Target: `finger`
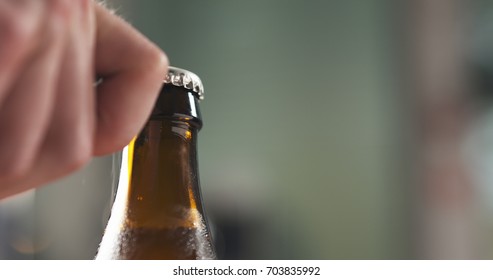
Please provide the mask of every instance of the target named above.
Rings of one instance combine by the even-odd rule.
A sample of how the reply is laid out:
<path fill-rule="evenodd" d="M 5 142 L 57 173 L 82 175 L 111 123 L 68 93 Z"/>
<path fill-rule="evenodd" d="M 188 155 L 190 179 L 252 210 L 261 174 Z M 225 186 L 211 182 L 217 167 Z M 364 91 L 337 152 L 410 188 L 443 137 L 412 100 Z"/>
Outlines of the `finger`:
<path fill-rule="evenodd" d="M 103 77 L 103 82 L 97 87 L 97 127 L 94 154 L 99 155 L 113 152 L 125 146 L 139 131 L 149 116 L 156 99 L 166 73 L 168 64 L 166 57 L 160 49 L 125 22 L 102 7 L 96 4 L 97 35 L 96 40 L 96 69 L 98 76 Z"/>
<path fill-rule="evenodd" d="M 70 31 L 67 36 L 64 55 L 60 73 L 55 106 L 47 136 L 39 159 L 44 165 L 42 174 L 43 180 L 50 180 L 71 172 L 83 166 L 89 159 L 92 154 L 95 124 L 95 94 L 93 85 L 94 77 L 94 49 L 95 33 L 94 18 L 90 0 L 63 0 L 70 2 L 72 11 L 71 21 L 69 25 Z"/>
<path fill-rule="evenodd" d="M 2 193 L 15 191 L 14 187 L 4 187 L 11 185 L 8 183 L 23 177 L 29 170 L 45 135 L 52 111 L 61 59 L 63 52 L 63 40 L 62 36 L 65 25 L 61 16 L 49 14 L 42 33 L 43 39 L 38 49 L 34 52 L 29 61 L 24 67 L 5 100 L 0 113 L 0 187 L 0 198 Z"/>
<path fill-rule="evenodd" d="M 86 162 L 91 154 L 94 125 L 90 115 L 94 116 L 94 110 L 90 111 L 93 95 L 93 56 L 95 27 L 92 3 L 88 0 L 77 0 L 74 5 L 74 0 L 52 0 L 62 13 L 66 21 L 67 29 L 63 47 L 62 62 L 59 73 L 55 101 L 55 105 L 47 135 L 37 158 L 35 167 L 30 171 L 28 176 L 9 184 L 10 191 L 0 192 L 0 198 L 32 188 L 51 181 L 80 167 Z M 83 11 L 76 11 L 82 7 Z"/>
<path fill-rule="evenodd" d="M 0 1 L 0 106 L 6 97 L 8 89 L 12 86 L 13 82 L 21 70 L 31 51 L 35 50 L 38 46 L 37 42 L 40 38 L 36 35 L 41 24 L 45 7 L 43 1 L 30 1 L 33 3 L 21 5 L 15 1 Z"/>

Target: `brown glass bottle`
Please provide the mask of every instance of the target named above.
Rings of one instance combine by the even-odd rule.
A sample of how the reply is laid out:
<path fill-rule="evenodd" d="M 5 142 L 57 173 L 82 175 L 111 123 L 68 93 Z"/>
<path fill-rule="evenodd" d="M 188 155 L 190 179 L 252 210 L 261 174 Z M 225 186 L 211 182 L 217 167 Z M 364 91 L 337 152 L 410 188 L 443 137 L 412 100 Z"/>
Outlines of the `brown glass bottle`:
<path fill-rule="evenodd" d="M 199 78 L 188 71 L 176 68 L 170 68 L 168 76 L 149 120 L 142 131 L 123 151 L 119 183 L 109 222 L 103 237 L 96 259 L 214 259 L 215 255 L 208 226 L 201 201 L 197 163 L 197 134 L 202 125 L 198 103 L 198 99 L 202 97 L 202 87 Z"/>

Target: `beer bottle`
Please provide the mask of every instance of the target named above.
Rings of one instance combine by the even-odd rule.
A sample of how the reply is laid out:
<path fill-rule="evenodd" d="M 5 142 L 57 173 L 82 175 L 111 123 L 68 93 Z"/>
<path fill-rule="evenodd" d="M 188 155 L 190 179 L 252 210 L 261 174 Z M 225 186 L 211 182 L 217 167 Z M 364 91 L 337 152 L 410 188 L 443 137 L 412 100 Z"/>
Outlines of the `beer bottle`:
<path fill-rule="evenodd" d="M 123 151 L 119 182 L 109 221 L 102 239 L 96 259 L 215 259 L 215 254 L 201 199 L 197 161 L 197 134 L 202 125 L 198 101 L 203 98 L 203 87 L 199 78 L 191 72 L 171 66 L 150 118 L 141 132 Z"/>

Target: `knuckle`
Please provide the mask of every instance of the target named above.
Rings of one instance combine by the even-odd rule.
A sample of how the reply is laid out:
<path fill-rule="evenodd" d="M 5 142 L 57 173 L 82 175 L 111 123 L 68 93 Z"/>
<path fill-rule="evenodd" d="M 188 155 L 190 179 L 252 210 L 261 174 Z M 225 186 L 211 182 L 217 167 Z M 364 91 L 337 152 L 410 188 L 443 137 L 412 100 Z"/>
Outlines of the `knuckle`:
<path fill-rule="evenodd" d="M 115 152 L 122 149 L 124 147 L 132 140 L 132 135 L 134 134 L 126 133 L 125 131 L 121 130 L 117 133 L 108 136 L 105 143 L 108 143 L 108 152 Z"/>
<path fill-rule="evenodd" d="M 83 167 L 90 161 L 92 153 L 92 148 L 88 143 L 89 141 L 78 140 L 71 144 L 70 148 L 58 154 L 57 162 L 63 167 L 60 167 L 68 172 L 75 171 Z"/>
<path fill-rule="evenodd" d="M 122 149 L 130 143 L 135 136 L 135 133 L 123 133 L 125 134 L 121 134 L 120 137 L 114 139 L 113 144 L 113 152 L 115 152 Z"/>
<path fill-rule="evenodd" d="M 67 165 L 70 170 L 76 170 L 81 168 L 86 165 L 89 161 L 91 157 L 91 150 L 86 146 L 80 145 L 79 147 L 75 147 L 69 155 Z"/>
<path fill-rule="evenodd" d="M 90 158 L 89 153 L 85 153 L 78 151 L 74 151 L 70 153 L 65 157 L 65 169 L 69 172 L 75 171 L 80 169 L 86 165 L 89 161 Z"/>
<path fill-rule="evenodd" d="M 135 134 L 124 129 L 112 129 L 111 132 L 107 131 L 105 132 L 101 131 L 97 137 L 97 144 L 95 150 L 97 155 L 103 155 L 113 153 L 122 149 L 130 142 Z"/>

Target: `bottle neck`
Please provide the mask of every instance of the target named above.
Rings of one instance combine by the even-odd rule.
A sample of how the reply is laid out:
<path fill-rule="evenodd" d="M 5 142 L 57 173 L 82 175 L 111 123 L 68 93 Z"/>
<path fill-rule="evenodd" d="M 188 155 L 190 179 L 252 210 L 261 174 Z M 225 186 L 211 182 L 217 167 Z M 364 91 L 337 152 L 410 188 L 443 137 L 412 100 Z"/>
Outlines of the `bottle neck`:
<path fill-rule="evenodd" d="M 120 203 L 125 210 L 125 217 L 121 217 L 121 222 L 125 221 L 126 226 L 137 228 L 188 228 L 200 226 L 205 228 L 205 222 L 200 194 L 197 161 L 197 134 L 202 125 L 199 109 L 196 97 L 183 89 L 169 86 L 164 88 L 146 125 L 138 136 L 123 150 L 122 168 L 114 207 Z"/>
<path fill-rule="evenodd" d="M 202 127 L 202 120 L 197 96 L 193 93 L 183 88 L 178 87 L 171 85 L 165 84 L 156 102 L 150 120 L 167 119 L 177 121 L 182 121 L 186 122 L 191 126 L 200 130 Z"/>
<path fill-rule="evenodd" d="M 215 256 L 201 201 L 197 163 L 197 135 L 202 125 L 197 97 L 185 89 L 165 84 L 156 103 L 153 113 L 142 131 L 123 151 L 119 183 L 111 214 L 98 254 L 98 259 L 213 259 Z"/>

